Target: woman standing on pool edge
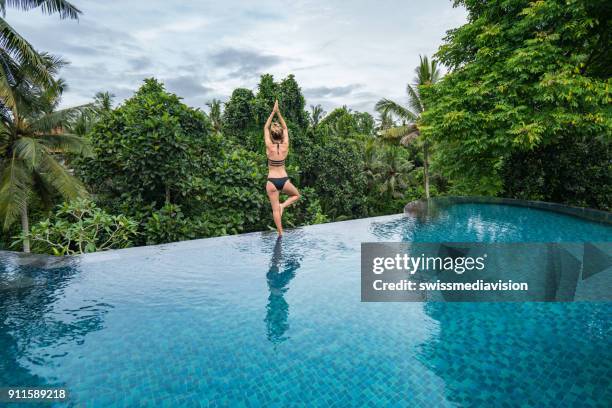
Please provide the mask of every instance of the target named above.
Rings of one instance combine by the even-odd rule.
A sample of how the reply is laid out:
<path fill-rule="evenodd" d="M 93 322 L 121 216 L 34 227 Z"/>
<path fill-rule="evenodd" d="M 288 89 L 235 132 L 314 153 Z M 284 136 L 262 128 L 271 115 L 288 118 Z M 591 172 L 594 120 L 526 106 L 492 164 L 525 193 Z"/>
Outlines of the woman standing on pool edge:
<path fill-rule="evenodd" d="M 283 234 L 282 221 L 282 215 L 284 209 L 299 199 L 300 195 L 298 190 L 289 180 L 285 167 L 285 160 L 288 154 L 289 146 L 289 138 L 287 126 L 280 112 L 278 105 L 278 100 L 276 100 L 272 111 L 266 122 L 264 129 L 264 136 L 268 161 L 268 177 L 266 185 L 266 189 L 272 208 L 273 217 L 279 236 Z M 284 202 L 280 203 L 280 194 L 281 192 L 289 196 Z M 271 122 L 277 113 L 279 122 Z"/>

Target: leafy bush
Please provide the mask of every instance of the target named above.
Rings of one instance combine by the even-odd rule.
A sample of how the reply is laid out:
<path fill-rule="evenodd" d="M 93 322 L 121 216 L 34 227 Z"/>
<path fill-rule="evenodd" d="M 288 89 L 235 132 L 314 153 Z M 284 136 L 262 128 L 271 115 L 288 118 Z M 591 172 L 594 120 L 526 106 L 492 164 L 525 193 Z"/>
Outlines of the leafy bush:
<path fill-rule="evenodd" d="M 609 211 L 612 207 L 612 152 L 609 146 L 602 141 L 592 138 L 579 138 L 567 136 L 557 142 L 528 152 L 520 152 L 514 153 L 501 170 L 503 181 L 503 195 L 512 198 L 558 202 L 563 202 L 571 205 L 604 209 Z"/>
<path fill-rule="evenodd" d="M 180 241 L 190 239 L 196 237 L 195 231 L 190 222 L 184 215 L 179 205 L 166 204 L 159 210 L 152 213 L 150 217 L 146 222 L 145 227 L 146 245 L 152 245 Z"/>
<path fill-rule="evenodd" d="M 137 232 L 137 222 L 123 215 L 111 215 L 100 209 L 91 201 L 84 199 L 79 199 L 68 203 L 64 203 L 58 206 L 56 211 L 51 217 L 32 225 L 30 233 L 25 236 L 31 241 L 33 252 L 46 253 L 51 253 L 55 255 L 70 255 L 101 251 L 109 249 L 124 248 L 131 246 Z M 20 243 L 25 237 L 21 236 L 16 244 Z"/>
<path fill-rule="evenodd" d="M 201 162 L 207 160 L 209 143 L 208 132 L 210 125 L 206 115 L 200 111 L 188 107 L 175 95 L 165 91 L 163 85 L 154 79 L 147 79 L 142 87 L 120 107 L 109 113 L 106 118 L 95 125 L 90 135 L 95 157 L 82 160 L 77 167 L 82 178 L 91 186 L 96 193 L 105 193 L 116 197 L 125 194 L 132 196 L 138 196 L 146 203 L 155 203 L 160 207 L 164 202 L 181 203 L 181 198 L 190 191 L 192 179 L 201 171 Z"/>
<path fill-rule="evenodd" d="M 283 217 L 283 224 L 291 227 L 295 227 L 303 225 L 311 225 L 325 223 L 330 221 L 329 217 L 325 215 L 322 209 L 320 200 L 314 188 L 310 187 L 304 187 L 300 189 L 300 200 L 295 203 L 284 212 Z M 269 221 L 269 228 L 273 228 L 272 220 L 269 211 L 267 215 Z"/>
<path fill-rule="evenodd" d="M 572 2 L 519 0 L 505 1 L 458 0 L 456 4 L 465 6 L 468 12 L 468 24 L 449 31 L 436 56 L 452 71 L 436 85 L 420 87 L 427 109 L 423 116 L 422 133 L 434 141 L 439 153 L 437 164 L 453 182 L 454 187 L 472 194 L 498 194 L 506 189 L 516 196 L 521 196 L 518 184 L 511 187 L 501 178 L 516 157 L 529 158 L 530 167 L 535 167 L 535 162 L 547 163 L 550 170 L 564 167 L 563 158 L 545 154 L 556 149 L 561 140 L 566 138 L 580 140 L 605 138 L 605 149 L 609 149 L 612 125 L 609 89 L 610 66 L 609 53 L 600 51 L 609 47 L 609 23 L 603 17 L 607 6 L 605 1 L 576 1 Z M 572 185 L 557 179 L 558 190 L 552 195 L 562 202 L 573 196 Z M 530 186 L 525 184 L 526 195 L 531 197 Z"/>
<path fill-rule="evenodd" d="M 367 189 L 367 181 L 363 171 L 364 167 L 364 152 L 358 145 L 348 140 L 344 140 L 337 137 L 330 137 L 325 144 L 316 144 L 303 151 L 301 171 L 306 177 L 307 185 L 313 187 L 320 199 L 320 204 L 325 214 L 335 218 L 342 216 L 347 216 L 353 218 L 367 215 L 366 197 Z"/>
<path fill-rule="evenodd" d="M 251 90 L 242 88 L 239 88 L 234 90 L 229 100 L 225 105 L 225 109 L 223 115 L 223 129 L 226 134 L 230 135 L 234 135 L 253 127 L 255 123 L 255 113 L 253 110 L 253 104 L 255 96 Z"/>

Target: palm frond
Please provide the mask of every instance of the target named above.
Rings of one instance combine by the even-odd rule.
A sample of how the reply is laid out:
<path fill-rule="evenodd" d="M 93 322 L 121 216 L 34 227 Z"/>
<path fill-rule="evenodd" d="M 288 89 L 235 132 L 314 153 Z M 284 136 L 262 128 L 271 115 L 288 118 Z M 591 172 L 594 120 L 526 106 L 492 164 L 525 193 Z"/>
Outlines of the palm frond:
<path fill-rule="evenodd" d="M 7 69 L 0 56 L 0 103 L 12 110 L 16 110 L 16 104 L 10 80 L 11 74 Z"/>
<path fill-rule="evenodd" d="M 2 18 L 0 18 L 0 45 L 7 53 L 13 57 L 20 66 L 28 67 L 36 81 L 47 84 L 52 84 L 53 80 L 52 76 L 49 72 L 42 57 L 32 46 L 29 42 L 22 37 Z"/>
<path fill-rule="evenodd" d="M 6 126 L 1 126 L 0 124 L 0 163 L 2 162 L 3 158 L 6 158 L 6 155 L 9 148 L 11 144 L 11 133 Z"/>
<path fill-rule="evenodd" d="M 13 150 L 17 159 L 21 160 L 24 165 L 31 170 L 35 170 L 41 165 L 43 156 L 48 153 L 48 149 L 43 145 L 39 143 L 37 139 L 29 137 L 19 137 L 13 144 Z"/>
<path fill-rule="evenodd" d="M 38 169 L 39 174 L 44 181 L 55 189 L 64 198 L 69 200 L 89 196 L 85 188 L 80 181 L 71 175 L 65 167 L 55 160 L 50 154 L 47 154 L 42 157 L 42 162 Z"/>
<path fill-rule="evenodd" d="M 409 133 L 405 135 L 400 139 L 400 143 L 404 146 L 408 146 L 412 144 L 416 140 L 417 140 L 420 135 L 420 133 L 417 129 L 416 131 Z"/>
<path fill-rule="evenodd" d="M 378 112 L 382 113 L 385 112 L 390 113 L 398 117 L 403 120 L 408 121 L 412 121 L 417 119 L 417 115 L 408 109 L 393 101 L 386 98 L 384 98 L 376 103 L 375 108 Z"/>
<path fill-rule="evenodd" d="M 113 100 L 114 102 L 115 95 L 109 92 L 97 92 L 94 97 L 94 102 L 93 104 L 97 112 L 107 112 L 112 110 Z"/>
<path fill-rule="evenodd" d="M 406 91 L 408 95 L 408 104 L 412 111 L 420 115 L 424 110 L 422 102 L 419 94 L 417 89 L 416 89 L 409 84 L 408 83 Z"/>
<path fill-rule="evenodd" d="M 86 157 L 91 157 L 93 153 L 90 142 L 86 139 L 77 135 L 63 133 L 65 134 L 52 134 L 40 135 L 37 139 L 40 143 L 46 146 L 52 152 L 56 152 L 77 154 Z"/>
<path fill-rule="evenodd" d="M 45 14 L 59 14 L 60 18 L 78 19 L 79 14 L 81 14 L 81 11 L 69 2 L 64 0 L 0 0 L 0 10 L 3 16 L 5 15 L 7 6 L 16 8 L 20 10 L 25 11 L 40 7 L 42 12 Z"/>
<path fill-rule="evenodd" d="M 383 130 L 380 134 L 382 138 L 387 139 L 400 139 L 413 132 L 416 130 L 416 125 L 412 124 L 398 126 Z"/>
<path fill-rule="evenodd" d="M 436 60 L 429 61 L 428 56 L 419 56 L 420 60 L 420 64 L 415 69 L 416 76 L 414 80 L 417 85 L 423 85 L 436 83 L 440 78 L 440 72 L 437 66 L 438 64 Z"/>
<path fill-rule="evenodd" d="M 51 132 L 59 128 L 67 125 L 78 117 L 78 115 L 86 113 L 93 108 L 93 104 L 87 104 L 79 106 L 55 111 L 47 113 L 36 119 L 30 122 L 30 128 L 36 132 Z"/>
<path fill-rule="evenodd" d="M 2 217 L 3 229 L 6 230 L 17 220 L 23 210 L 27 208 L 28 200 L 31 194 L 31 174 L 19 159 L 14 156 L 5 161 L 4 165 L 0 172 L 0 217 Z"/>

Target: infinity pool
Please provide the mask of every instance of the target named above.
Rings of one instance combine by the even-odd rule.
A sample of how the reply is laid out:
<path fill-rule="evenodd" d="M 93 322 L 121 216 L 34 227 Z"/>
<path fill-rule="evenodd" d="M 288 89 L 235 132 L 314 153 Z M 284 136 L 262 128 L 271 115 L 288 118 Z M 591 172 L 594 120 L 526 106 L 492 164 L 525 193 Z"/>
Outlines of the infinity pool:
<path fill-rule="evenodd" d="M 0 386 L 54 386 L 67 388 L 71 396 L 67 406 L 105 407 L 150 406 L 310 406 L 516 407 L 607 407 L 612 399 L 612 303 L 360 303 L 360 243 L 371 241 L 476 241 L 480 242 L 579 241 L 612 241 L 612 227 L 552 212 L 504 205 L 463 204 L 451 206 L 430 217 L 417 218 L 400 215 L 313 226 L 289 231 L 280 242 L 273 233 L 257 233 L 93 254 L 55 264 L 5 253 L 0 257 Z"/>

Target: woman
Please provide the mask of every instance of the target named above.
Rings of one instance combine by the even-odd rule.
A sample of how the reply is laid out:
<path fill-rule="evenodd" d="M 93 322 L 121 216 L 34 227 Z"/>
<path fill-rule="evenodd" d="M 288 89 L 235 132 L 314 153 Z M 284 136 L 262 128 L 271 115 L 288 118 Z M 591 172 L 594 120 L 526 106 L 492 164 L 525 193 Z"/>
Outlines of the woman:
<path fill-rule="evenodd" d="M 289 138 L 287 126 L 279 110 L 278 101 L 275 101 L 274 107 L 264 127 L 264 136 L 269 169 L 266 189 L 272 208 L 273 217 L 279 236 L 282 236 L 283 231 L 282 224 L 282 215 L 284 209 L 298 200 L 300 196 L 299 192 L 295 186 L 289 180 L 285 167 L 285 160 L 287 156 L 289 148 Z M 284 202 L 280 203 L 280 193 L 288 194 L 288 198 Z M 271 121 L 277 113 L 280 123 Z"/>

